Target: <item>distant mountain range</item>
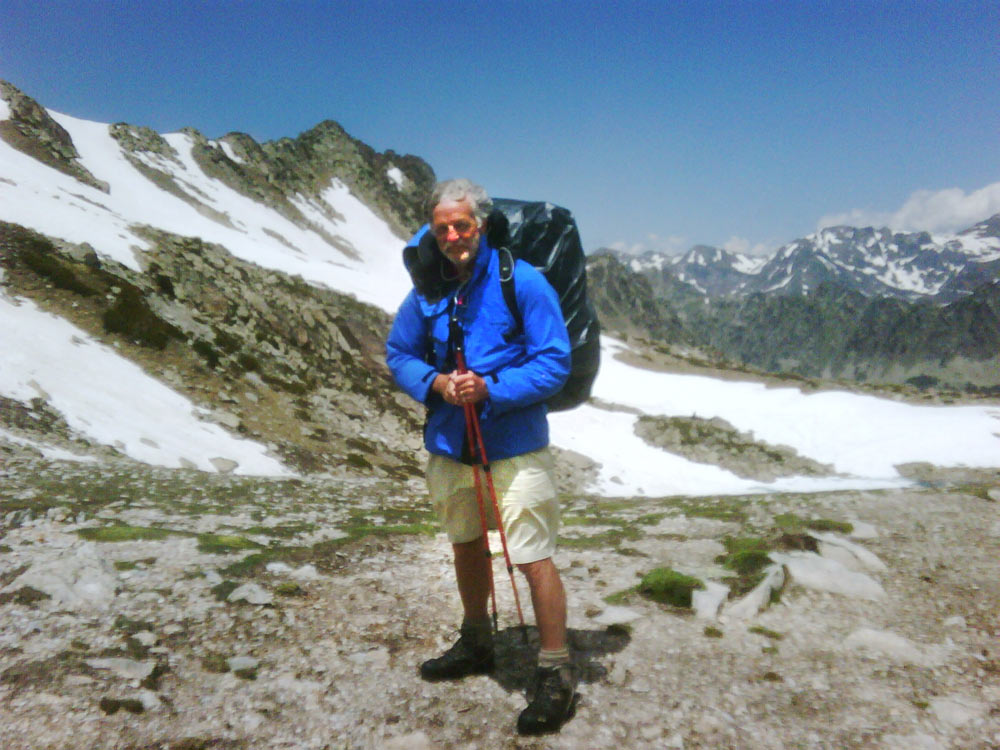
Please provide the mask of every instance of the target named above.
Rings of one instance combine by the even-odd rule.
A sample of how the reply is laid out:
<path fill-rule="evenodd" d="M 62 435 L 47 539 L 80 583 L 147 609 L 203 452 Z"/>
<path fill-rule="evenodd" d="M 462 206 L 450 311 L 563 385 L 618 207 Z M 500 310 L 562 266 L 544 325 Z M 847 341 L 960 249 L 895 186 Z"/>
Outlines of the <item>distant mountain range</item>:
<path fill-rule="evenodd" d="M 1000 218 L 999 214 L 956 235 L 944 236 L 927 233 L 895 233 L 886 228 L 831 227 L 784 245 L 769 257 L 757 257 L 699 245 L 679 257 L 650 252 L 634 258 L 619 256 L 634 271 L 647 277 L 655 288 L 660 288 L 665 277 L 686 283 L 701 294 L 711 297 L 744 296 L 755 293 L 793 295 L 807 294 L 825 283 L 834 283 L 869 297 L 895 297 L 908 300 L 931 299 L 939 303 L 951 302 L 969 294 L 979 285 L 997 277 L 1000 266 Z"/>
<path fill-rule="evenodd" d="M 755 257 L 699 245 L 679 257 L 650 252 L 636 257 L 602 250 L 589 259 L 588 272 L 599 282 L 593 296 L 607 328 L 665 344 L 698 347 L 733 363 L 806 376 L 959 388 L 976 392 L 1000 391 L 1000 213 L 957 234 L 895 233 L 888 229 L 832 227 L 787 244 L 768 257 Z"/>

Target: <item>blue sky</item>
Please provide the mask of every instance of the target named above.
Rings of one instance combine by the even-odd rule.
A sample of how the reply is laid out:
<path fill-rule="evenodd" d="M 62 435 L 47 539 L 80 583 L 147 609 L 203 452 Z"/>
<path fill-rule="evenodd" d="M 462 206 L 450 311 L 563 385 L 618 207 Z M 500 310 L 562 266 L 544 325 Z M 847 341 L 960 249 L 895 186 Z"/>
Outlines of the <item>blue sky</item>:
<path fill-rule="evenodd" d="M 858 2 L 497 2 L 485 7 L 466 2 L 108 2 L 4 0 L 0 16 L 0 75 L 49 108 L 86 119 L 129 122 L 166 132 L 190 125 L 212 138 L 236 129 L 263 141 L 297 134 L 328 118 L 376 149 L 418 154 L 442 177 L 469 176 L 497 196 L 552 200 L 574 210 L 586 246 L 682 250 L 699 243 L 734 248 L 773 248 L 830 222 L 887 223 L 901 229 L 957 230 L 1000 210 L 1000 4 L 990 1 Z"/>

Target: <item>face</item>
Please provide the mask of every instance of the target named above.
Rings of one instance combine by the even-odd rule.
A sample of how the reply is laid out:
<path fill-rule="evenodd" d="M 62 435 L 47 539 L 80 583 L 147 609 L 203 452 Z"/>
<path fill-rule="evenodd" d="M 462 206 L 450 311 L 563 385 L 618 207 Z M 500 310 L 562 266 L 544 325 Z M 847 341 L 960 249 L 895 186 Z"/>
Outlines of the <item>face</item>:
<path fill-rule="evenodd" d="M 434 234 L 440 251 L 453 263 L 460 273 L 466 271 L 474 259 L 479 245 L 481 228 L 473 213 L 472 207 L 468 201 L 464 199 L 460 201 L 443 201 L 436 206 L 432 215 L 431 230 Z"/>

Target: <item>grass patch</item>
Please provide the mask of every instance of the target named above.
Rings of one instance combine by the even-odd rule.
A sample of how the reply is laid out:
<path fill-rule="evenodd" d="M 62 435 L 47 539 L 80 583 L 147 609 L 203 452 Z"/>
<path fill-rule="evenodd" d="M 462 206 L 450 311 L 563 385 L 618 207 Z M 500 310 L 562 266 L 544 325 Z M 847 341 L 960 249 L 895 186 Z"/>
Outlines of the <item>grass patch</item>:
<path fill-rule="evenodd" d="M 211 652 L 202 657 L 201 662 L 202 668 L 209 672 L 220 674 L 229 672 L 230 670 L 227 659 L 224 655 L 216 652 Z"/>
<path fill-rule="evenodd" d="M 698 579 L 668 568 L 656 568 L 643 576 L 638 587 L 638 592 L 645 597 L 657 602 L 677 607 L 690 608 L 694 589 L 704 589 L 704 583 Z"/>
<path fill-rule="evenodd" d="M 623 542 L 639 540 L 643 535 L 639 530 L 628 526 L 608 530 L 590 535 L 571 537 L 562 537 L 559 541 L 560 545 L 571 549 L 616 548 Z"/>
<path fill-rule="evenodd" d="M 636 586 L 610 594 L 604 597 L 603 596 L 603 601 L 610 605 L 617 606 L 627 603 L 633 595 L 637 593 L 638 587 Z"/>
<path fill-rule="evenodd" d="M 223 602 L 227 601 L 229 596 L 239 585 L 235 582 L 229 580 L 225 580 L 210 589 L 217 601 Z"/>
<path fill-rule="evenodd" d="M 704 628 L 703 633 L 705 637 L 714 638 L 721 638 L 724 636 L 723 631 L 716 627 L 711 625 L 709 625 Z"/>
<path fill-rule="evenodd" d="M 260 549 L 264 546 L 240 535 L 212 534 L 208 533 L 198 535 L 198 550 L 207 553 L 222 554 L 250 550 Z"/>
<path fill-rule="evenodd" d="M 758 573 L 771 562 L 769 555 L 769 545 L 764 539 L 755 537 L 735 537 L 727 536 L 722 540 L 727 553 L 717 557 L 716 562 L 742 576 L 749 576 Z"/>
<path fill-rule="evenodd" d="M 131 526 L 126 524 L 114 524 L 109 526 L 84 528 L 76 531 L 79 536 L 85 540 L 110 543 L 117 542 L 161 540 L 176 532 L 164 528 Z"/>
<path fill-rule="evenodd" d="M 774 640 L 781 640 L 785 637 L 782 633 L 757 625 L 748 627 L 748 631 L 768 638 Z"/>
<path fill-rule="evenodd" d="M 790 512 L 776 515 L 773 521 L 777 527 L 786 533 L 792 534 L 801 533 L 805 530 L 810 530 L 824 532 L 834 532 L 844 534 L 850 534 L 853 530 L 852 524 L 830 519 L 806 519 Z"/>

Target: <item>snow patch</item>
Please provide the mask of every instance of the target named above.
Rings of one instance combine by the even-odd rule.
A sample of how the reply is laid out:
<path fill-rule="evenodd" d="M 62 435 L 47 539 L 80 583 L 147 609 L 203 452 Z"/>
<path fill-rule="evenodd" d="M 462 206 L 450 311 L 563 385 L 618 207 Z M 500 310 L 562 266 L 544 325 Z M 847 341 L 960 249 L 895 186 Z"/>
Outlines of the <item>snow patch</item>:
<path fill-rule="evenodd" d="M 290 475 L 281 463 L 267 455 L 265 447 L 252 441 L 235 438 L 218 426 L 199 420 L 195 405 L 150 376 L 140 368 L 59 317 L 40 311 L 31 301 L 0 298 L 0 349 L 5 353 L 0 371 L 0 391 L 5 397 L 26 402 L 42 394 L 51 408 L 59 412 L 71 429 L 99 443 L 112 446 L 138 461 L 169 467 L 194 466 L 204 471 L 215 472 L 214 459 L 223 458 L 237 463 L 235 473 L 254 475 Z"/>
<path fill-rule="evenodd" d="M 401 170 L 397 167 L 394 166 L 387 169 L 386 176 L 396 185 L 398 189 L 402 189 L 405 184 L 405 177 Z"/>
<path fill-rule="evenodd" d="M 244 162 L 242 158 L 237 155 L 231 145 L 231 144 L 224 140 L 213 143 L 219 146 L 228 158 L 235 163 L 243 164 Z"/>

